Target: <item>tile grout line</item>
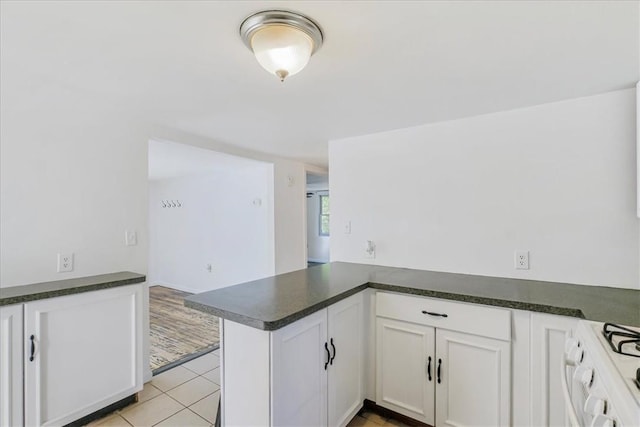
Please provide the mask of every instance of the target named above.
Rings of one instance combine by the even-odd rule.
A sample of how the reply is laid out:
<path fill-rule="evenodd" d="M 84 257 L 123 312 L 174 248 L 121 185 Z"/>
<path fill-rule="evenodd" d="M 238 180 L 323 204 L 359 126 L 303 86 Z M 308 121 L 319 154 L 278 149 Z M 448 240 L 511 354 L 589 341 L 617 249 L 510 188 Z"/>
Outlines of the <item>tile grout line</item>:
<path fill-rule="evenodd" d="M 183 408 L 163 419 L 152 425 L 155 426 L 180 412 L 185 409 L 188 409 L 183 404 L 179 402 L 168 394 L 164 393 L 165 395 L 179 404 Z M 136 427 L 138 426 L 133 426 Z"/>
<path fill-rule="evenodd" d="M 204 420 L 211 425 L 213 424 L 210 421 L 191 409 L 190 407 L 185 408 L 200 418 Z"/>

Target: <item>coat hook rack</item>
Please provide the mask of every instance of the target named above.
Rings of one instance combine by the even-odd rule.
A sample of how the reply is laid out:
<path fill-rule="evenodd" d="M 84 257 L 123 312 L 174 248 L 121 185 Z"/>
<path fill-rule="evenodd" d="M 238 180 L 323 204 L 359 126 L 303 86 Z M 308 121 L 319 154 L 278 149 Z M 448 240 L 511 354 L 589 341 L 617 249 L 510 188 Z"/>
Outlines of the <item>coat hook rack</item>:
<path fill-rule="evenodd" d="M 177 208 L 182 207 L 182 202 L 181 204 L 180 200 L 162 200 L 161 202 L 162 208 Z"/>

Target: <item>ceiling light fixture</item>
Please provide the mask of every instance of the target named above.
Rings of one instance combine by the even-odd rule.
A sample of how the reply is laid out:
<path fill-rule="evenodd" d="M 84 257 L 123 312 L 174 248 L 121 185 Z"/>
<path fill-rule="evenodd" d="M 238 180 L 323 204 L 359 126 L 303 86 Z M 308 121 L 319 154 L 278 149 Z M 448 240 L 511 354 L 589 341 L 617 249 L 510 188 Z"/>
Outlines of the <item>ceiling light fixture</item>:
<path fill-rule="evenodd" d="M 257 60 L 264 69 L 278 77 L 283 82 L 286 77 L 296 74 L 306 66 L 311 56 L 323 45 L 323 33 L 317 24 L 307 17 L 293 12 L 277 10 L 261 11 L 248 17 L 240 25 L 240 34 L 247 47 L 252 50 Z"/>

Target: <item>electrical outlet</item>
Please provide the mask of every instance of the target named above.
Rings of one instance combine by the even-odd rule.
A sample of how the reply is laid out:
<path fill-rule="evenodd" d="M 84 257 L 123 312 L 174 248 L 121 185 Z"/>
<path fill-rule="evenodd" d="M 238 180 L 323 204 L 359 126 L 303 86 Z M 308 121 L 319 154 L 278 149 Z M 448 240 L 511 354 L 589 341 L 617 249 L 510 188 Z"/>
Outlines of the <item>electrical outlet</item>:
<path fill-rule="evenodd" d="M 529 268 L 529 252 L 527 251 L 515 251 L 514 264 L 515 269 L 526 270 L 530 269 Z"/>
<path fill-rule="evenodd" d="M 206 266 L 206 270 L 210 273 L 212 273 L 212 264 L 210 263 L 209 262 Z"/>
<path fill-rule="evenodd" d="M 57 272 L 69 272 L 73 271 L 73 265 L 74 253 L 57 253 Z"/>
<path fill-rule="evenodd" d="M 344 233 L 347 234 L 351 234 L 351 221 L 346 221 L 344 225 Z"/>

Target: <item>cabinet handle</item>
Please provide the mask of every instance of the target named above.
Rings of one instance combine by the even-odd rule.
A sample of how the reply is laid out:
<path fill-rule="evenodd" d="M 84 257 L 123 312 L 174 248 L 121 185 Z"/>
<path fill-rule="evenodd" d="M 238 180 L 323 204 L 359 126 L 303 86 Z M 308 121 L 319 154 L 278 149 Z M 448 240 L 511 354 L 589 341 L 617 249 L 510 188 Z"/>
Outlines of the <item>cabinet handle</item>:
<path fill-rule="evenodd" d="M 442 317 L 446 318 L 448 315 L 444 313 L 428 312 L 430 311 L 423 310 L 422 313 L 425 314 L 433 316 Z"/>
<path fill-rule="evenodd" d="M 430 355 L 428 358 L 427 374 L 428 372 L 428 381 L 430 382 L 432 381 L 431 370 L 431 361 L 432 359 Z"/>
<path fill-rule="evenodd" d="M 330 365 L 332 365 L 336 355 L 336 348 L 333 342 L 333 338 L 331 338 L 330 341 L 331 346 L 333 350 L 333 354 L 330 360 Z"/>
<path fill-rule="evenodd" d="M 441 363 L 442 361 L 439 357 L 438 361 L 437 372 L 437 383 L 440 384 L 441 382 Z"/>
<path fill-rule="evenodd" d="M 31 352 L 29 360 L 32 362 L 34 361 L 35 349 L 35 337 L 33 334 L 30 336 L 31 346 Z"/>
<path fill-rule="evenodd" d="M 326 355 L 326 361 L 324 365 L 324 369 L 327 370 L 327 366 L 329 365 L 330 357 L 330 353 L 327 342 L 325 342 L 324 347 L 325 347 Z"/>

